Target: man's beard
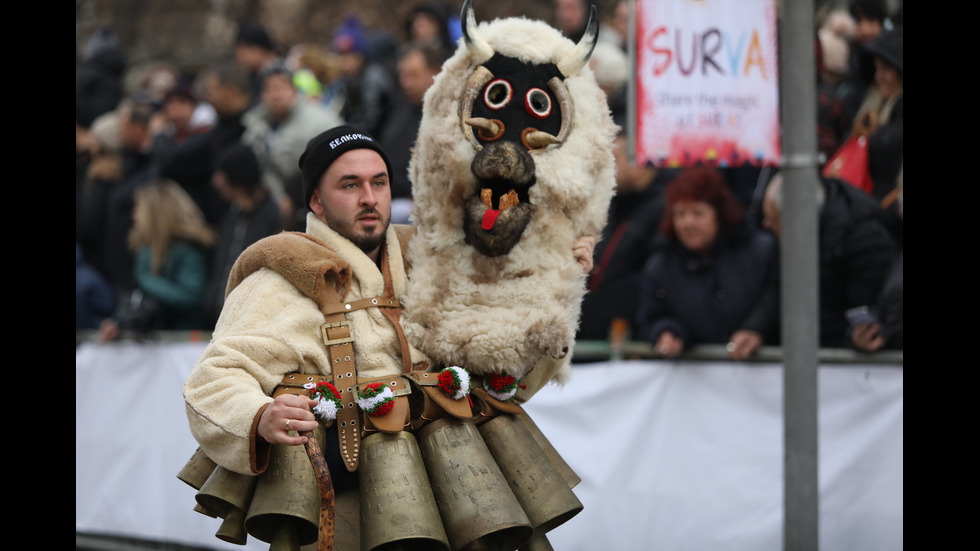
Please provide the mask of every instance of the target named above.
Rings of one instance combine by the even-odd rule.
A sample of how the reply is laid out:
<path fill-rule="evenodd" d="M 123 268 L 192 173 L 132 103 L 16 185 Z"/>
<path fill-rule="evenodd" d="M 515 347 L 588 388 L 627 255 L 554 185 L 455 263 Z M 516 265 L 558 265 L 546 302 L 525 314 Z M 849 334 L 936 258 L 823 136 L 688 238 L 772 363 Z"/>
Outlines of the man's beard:
<path fill-rule="evenodd" d="M 341 220 L 333 218 L 331 212 L 325 208 L 324 212 L 327 225 L 343 237 L 347 239 L 366 254 L 368 254 L 378 248 L 384 240 L 387 228 L 390 223 L 390 217 L 385 219 L 377 209 L 369 209 L 359 212 L 354 222 L 348 224 Z M 356 219 L 367 214 L 374 214 L 384 221 L 380 231 L 376 234 L 367 234 L 356 231 L 355 227 L 357 223 Z"/>
<path fill-rule="evenodd" d="M 382 232 L 378 235 L 343 235 L 366 254 L 378 248 L 384 240 L 385 232 Z M 387 228 L 387 223 L 385 226 L 385 231 Z"/>

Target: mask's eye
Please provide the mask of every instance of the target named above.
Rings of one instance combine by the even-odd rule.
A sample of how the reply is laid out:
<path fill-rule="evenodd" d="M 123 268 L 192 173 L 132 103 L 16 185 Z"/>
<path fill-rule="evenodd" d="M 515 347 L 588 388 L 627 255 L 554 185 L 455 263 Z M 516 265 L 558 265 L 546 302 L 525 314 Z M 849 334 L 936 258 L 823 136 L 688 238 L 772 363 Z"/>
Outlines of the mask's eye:
<path fill-rule="evenodd" d="M 490 82 L 487 86 L 484 93 L 484 102 L 490 109 L 499 110 L 509 103 L 513 94 L 512 86 L 509 82 L 503 79 L 497 79 Z"/>
<path fill-rule="evenodd" d="M 531 88 L 525 96 L 525 107 L 528 113 L 537 118 L 542 119 L 546 118 L 550 115 L 552 108 L 552 104 L 550 96 L 543 90 L 539 88 Z"/>

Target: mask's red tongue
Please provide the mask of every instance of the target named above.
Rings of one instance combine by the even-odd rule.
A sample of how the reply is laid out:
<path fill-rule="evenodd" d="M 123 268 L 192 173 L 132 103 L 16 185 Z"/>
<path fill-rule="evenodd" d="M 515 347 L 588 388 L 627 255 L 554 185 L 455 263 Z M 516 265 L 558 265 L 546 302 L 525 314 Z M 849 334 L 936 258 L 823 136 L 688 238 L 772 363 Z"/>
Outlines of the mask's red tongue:
<path fill-rule="evenodd" d="M 501 211 L 496 209 L 487 209 L 484 214 L 482 221 L 482 229 L 483 229 L 488 231 L 492 229 Z"/>

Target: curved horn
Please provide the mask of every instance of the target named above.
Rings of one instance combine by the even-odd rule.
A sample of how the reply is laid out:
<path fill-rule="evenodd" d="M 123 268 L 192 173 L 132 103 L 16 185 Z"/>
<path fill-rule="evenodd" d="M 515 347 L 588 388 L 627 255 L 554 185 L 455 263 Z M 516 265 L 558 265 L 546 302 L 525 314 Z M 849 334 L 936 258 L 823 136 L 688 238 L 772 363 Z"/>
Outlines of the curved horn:
<path fill-rule="evenodd" d="M 476 17 L 472 5 L 472 0 L 465 0 L 461 9 L 462 33 L 466 45 L 470 52 L 476 53 L 487 59 L 491 58 L 495 53 L 493 49 L 479 33 L 477 29 Z"/>
<path fill-rule="evenodd" d="M 483 87 L 489 80 L 493 78 L 493 74 L 484 66 L 480 65 L 473 72 L 468 79 L 459 104 L 459 113 L 461 130 L 473 146 L 478 150 L 482 148 L 476 138 L 467 121 L 471 116 L 472 108 Z"/>
<path fill-rule="evenodd" d="M 590 9 L 590 14 L 585 33 L 573 50 L 557 63 L 557 67 L 562 74 L 567 77 L 577 74 L 588 62 L 591 56 L 597 40 L 599 24 L 596 15 L 596 8 L 593 4 Z"/>
<path fill-rule="evenodd" d="M 548 83 L 550 88 L 555 95 L 559 103 L 561 111 L 561 127 L 556 138 L 560 144 L 566 139 L 571 129 L 571 121 L 573 106 L 569 94 L 562 81 L 557 77 L 552 77 Z"/>
<path fill-rule="evenodd" d="M 558 138 L 546 132 L 534 130 L 525 133 L 522 137 L 526 146 L 530 149 L 541 149 L 549 145 L 554 144 L 561 143 Z"/>
<path fill-rule="evenodd" d="M 466 124 L 477 129 L 481 137 L 488 140 L 498 138 L 503 134 L 504 127 L 502 122 L 498 120 L 479 117 L 471 117 L 464 120 Z"/>

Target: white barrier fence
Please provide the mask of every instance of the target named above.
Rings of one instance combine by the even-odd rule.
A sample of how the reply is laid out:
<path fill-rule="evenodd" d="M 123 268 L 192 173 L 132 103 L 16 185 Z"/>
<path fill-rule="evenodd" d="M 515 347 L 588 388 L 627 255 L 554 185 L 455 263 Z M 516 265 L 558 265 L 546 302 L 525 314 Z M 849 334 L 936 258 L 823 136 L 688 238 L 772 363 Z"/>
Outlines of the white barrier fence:
<path fill-rule="evenodd" d="M 548 535 L 554 549 L 562 551 L 637 551 L 655 549 L 675 551 L 780 551 L 783 544 L 783 480 L 782 367 L 777 363 L 680 362 L 636 360 L 575 365 L 572 379 L 565 387 L 546 387 L 526 405 L 528 413 L 583 481 L 574 489 L 585 510 Z M 214 536 L 220 521 L 193 511 L 195 491 L 175 477 L 197 446 L 188 431 L 181 393 L 181 384 L 205 345 L 201 343 L 130 342 L 84 343 L 76 349 L 76 533 L 111 535 L 214 549 L 267 550 L 269 545 L 251 537 L 245 546 L 224 543 Z M 903 549 L 903 369 L 901 365 L 852 365 L 822 365 L 819 369 L 819 436 L 820 548 L 829 551 L 894 551 Z"/>

